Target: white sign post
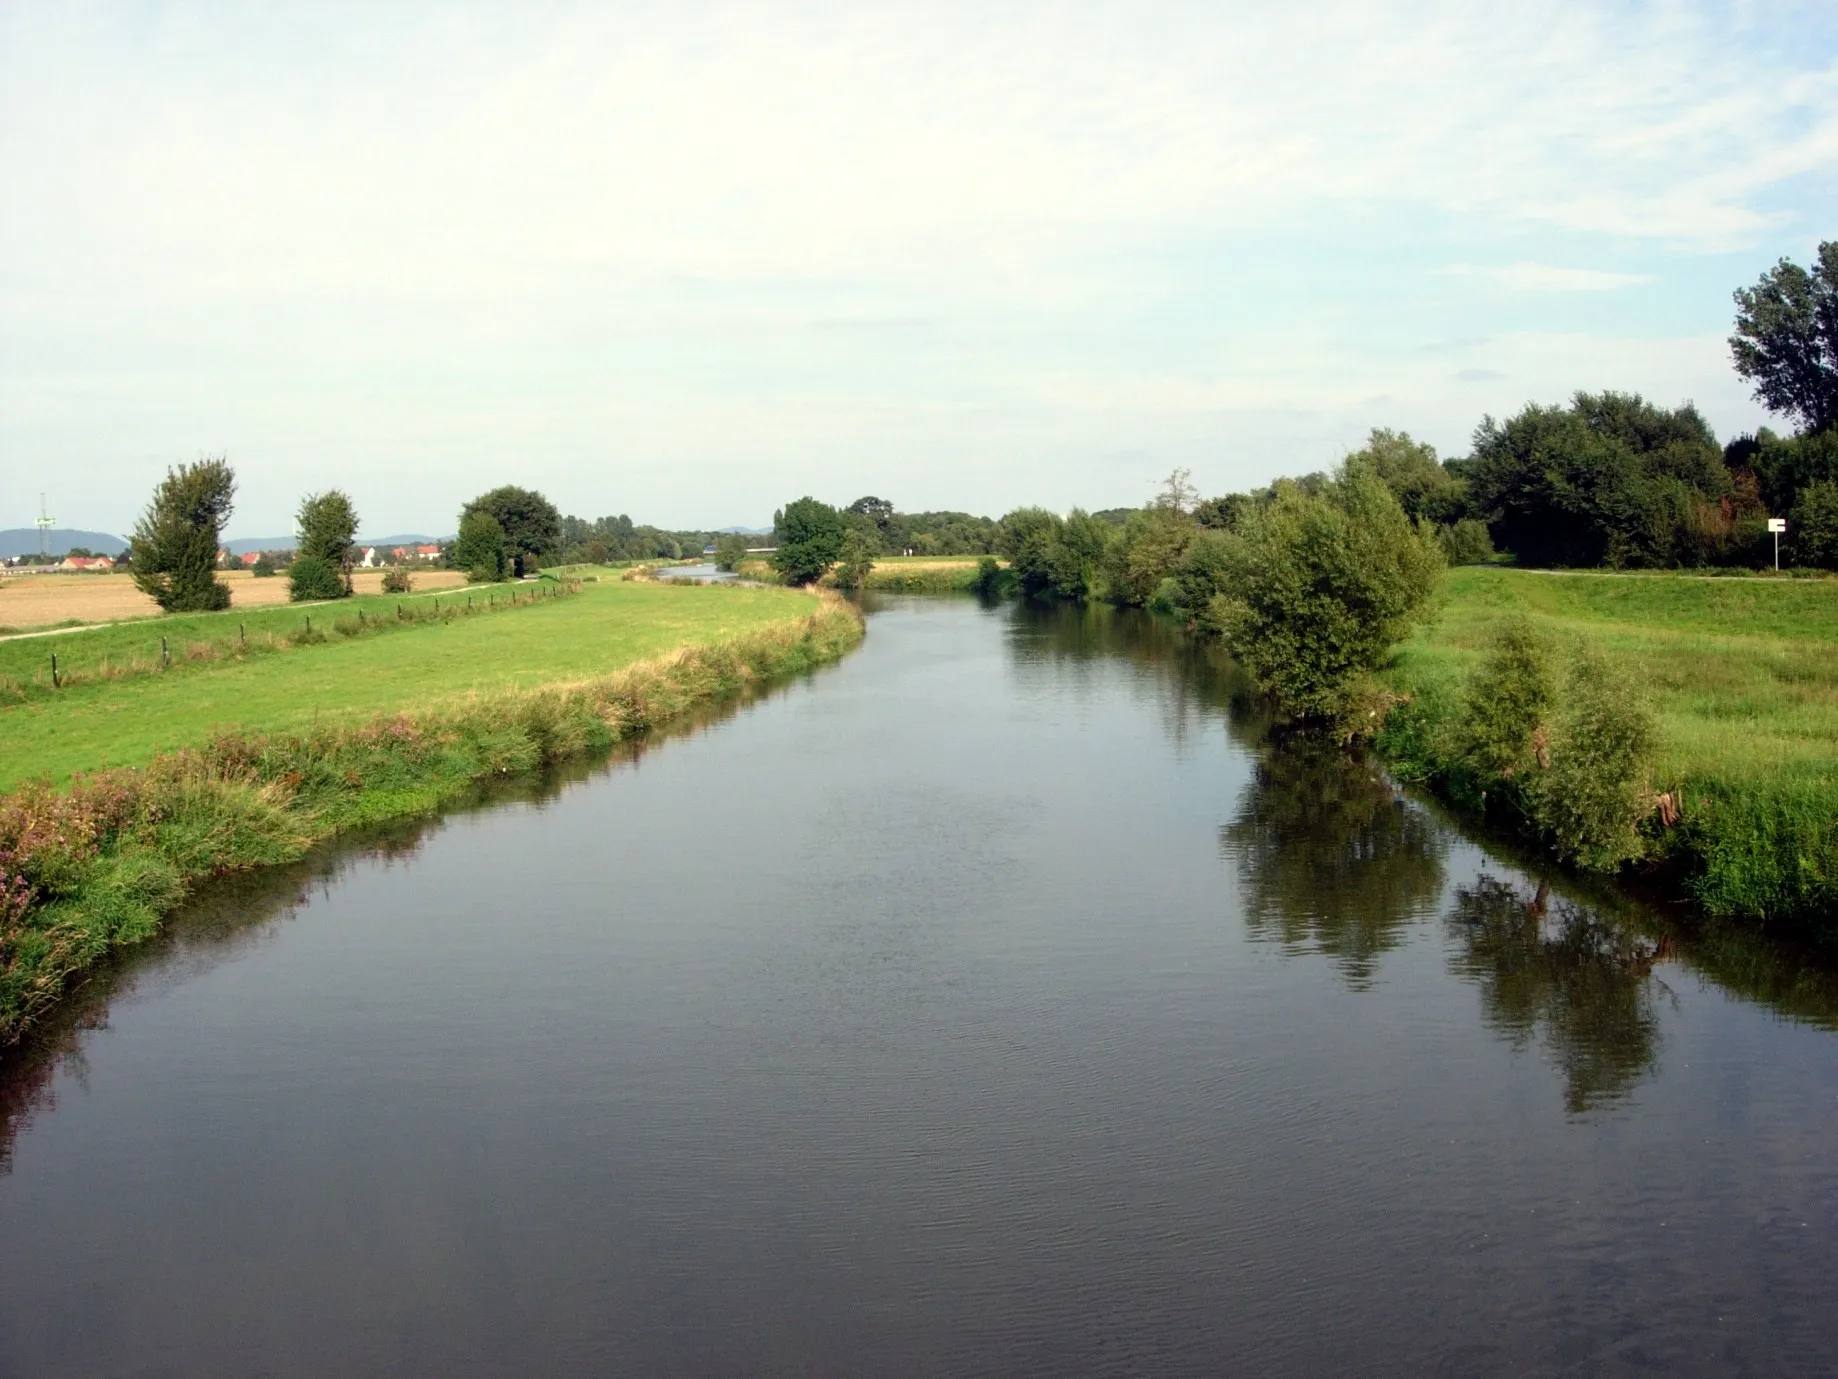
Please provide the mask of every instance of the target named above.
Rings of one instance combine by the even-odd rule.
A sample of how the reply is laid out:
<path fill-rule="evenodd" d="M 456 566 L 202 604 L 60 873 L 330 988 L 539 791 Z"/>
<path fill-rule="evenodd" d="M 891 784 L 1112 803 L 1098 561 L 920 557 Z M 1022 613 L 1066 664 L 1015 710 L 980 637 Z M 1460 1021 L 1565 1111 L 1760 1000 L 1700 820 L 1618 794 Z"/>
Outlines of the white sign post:
<path fill-rule="evenodd" d="M 1785 518 L 1768 518 L 1768 530 L 1774 535 L 1774 566 L 1777 573 L 1779 569 L 1779 537 L 1786 530 L 1787 524 Z"/>

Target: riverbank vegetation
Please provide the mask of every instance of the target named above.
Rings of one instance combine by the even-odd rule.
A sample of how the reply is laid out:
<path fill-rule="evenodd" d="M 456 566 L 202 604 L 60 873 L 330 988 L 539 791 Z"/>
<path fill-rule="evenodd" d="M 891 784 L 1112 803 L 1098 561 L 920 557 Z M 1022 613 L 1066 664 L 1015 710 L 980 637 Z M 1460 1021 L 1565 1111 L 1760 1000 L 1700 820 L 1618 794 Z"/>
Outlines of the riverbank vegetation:
<path fill-rule="evenodd" d="M 840 655 L 862 636 L 860 613 L 839 599 L 762 589 L 676 590 L 645 584 L 609 584 L 589 595 L 551 605 L 549 626 L 535 629 L 542 613 L 501 623 L 535 633 L 521 647 L 543 665 L 517 664 L 502 647 L 475 639 L 489 620 L 449 625 L 444 631 L 476 636 L 461 651 L 474 673 L 373 678 L 383 668 L 374 658 L 357 665 L 364 643 L 326 644 L 312 686 L 344 712 L 302 716 L 303 701 L 249 679 L 275 664 L 233 668 L 234 692 L 216 703 L 238 708 L 213 735 L 195 735 L 210 722 L 173 698 L 143 694 L 170 681 L 124 687 L 121 717 L 155 723 L 124 754 L 139 764 L 88 774 L 65 789 L 44 778 L 0 797 L 0 1047 L 15 1041 L 82 972 L 118 948 L 145 940 L 200 878 L 288 861 L 345 829 L 437 811 L 490 780 L 527 773 L 564 758 L 592 753 L 752 682 L 805 669 Z M 12 732 L 25 709 L 6 709 L 8 766 L 41 765 L 72 740 L 44 727 L 36 744 L 15 757 Z M 298 686 L 304 666 L 294 665 L 288 680 Z"/>

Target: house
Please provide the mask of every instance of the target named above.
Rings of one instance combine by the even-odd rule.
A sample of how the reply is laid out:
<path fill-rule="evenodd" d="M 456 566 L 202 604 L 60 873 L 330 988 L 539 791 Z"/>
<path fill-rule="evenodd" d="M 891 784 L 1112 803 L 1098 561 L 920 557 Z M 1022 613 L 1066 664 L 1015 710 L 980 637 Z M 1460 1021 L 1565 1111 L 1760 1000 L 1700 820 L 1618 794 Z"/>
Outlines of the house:
<path fill-rule="evenodd" d="M 379 564 L 377 547 L 365 547 L 363 551 L 362 558 L 359 562 L 359 567 L 367 569 L 376 568 Z"/>
<path fill-rule="evenodd" d="M 423 543 L 416 546 L 413 552 L 416 558 L 423 561 L 431 561 L 436 560 L 440 557 L 441 549 L 438 544 Z"/>
<path fill-rule="evenodd" d="M 245 568 L 254 566 L 260 559 L 260 552 L 247 552 L 240 556 L 240 562 Z"/>
<path fill-rule="evenodd" d="M 114 569 L 114 560 L 105 555 L 92 557 L 68 556 L 55 567 L 61 570 L 80 571 L 86 570 L 106 572 Z"/>

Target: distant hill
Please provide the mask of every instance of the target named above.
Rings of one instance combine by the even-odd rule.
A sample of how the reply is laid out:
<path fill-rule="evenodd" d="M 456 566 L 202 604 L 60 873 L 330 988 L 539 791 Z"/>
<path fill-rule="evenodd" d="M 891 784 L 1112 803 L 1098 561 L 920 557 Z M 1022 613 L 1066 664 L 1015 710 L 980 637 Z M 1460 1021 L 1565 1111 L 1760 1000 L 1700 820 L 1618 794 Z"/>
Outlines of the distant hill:
<path fill-rule="evenodd" d="M 764 536 L 772 534 L 773 528 L 769 526 L 761 528 L 738 526 L 730 526 L 717 529 L 717 534 L 734 534 L 750 536 Z"/>
<path fill-rule="evenodd" d="M 74 547 L 85 547 L 98 554 L 118 555 L 128 547 L 123 538 L 107 533 L 72 529 L 54 528 L 48 534 L 48 549 L 60 557 Z M 37 528 L 0 529 L 0 558 L 11 558 L 18 555 L 39 553 L 41 546 L 41 534 Z"/>

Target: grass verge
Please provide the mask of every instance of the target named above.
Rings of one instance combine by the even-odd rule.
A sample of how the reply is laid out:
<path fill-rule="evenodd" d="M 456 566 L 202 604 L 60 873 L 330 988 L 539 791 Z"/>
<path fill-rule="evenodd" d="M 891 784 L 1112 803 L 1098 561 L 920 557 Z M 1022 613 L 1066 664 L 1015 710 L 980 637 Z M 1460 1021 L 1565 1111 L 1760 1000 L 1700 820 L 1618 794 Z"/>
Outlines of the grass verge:
<path fill-rule="evenodd" d="M 0 1048 L 16 1041 L 88 969 L 116 950 L 148 939 L 197 882 L 207 876 L 288 862 L 343 830 L 436 812 L 493 779 L 522 775 L 567 758 L 605 751 L 617 742 L 759 680 L 794 673 L 839 656 L 863 635 L 860 613 L 829 595 L 808 615 L 633 664 L 610 674 L 470 695 L 447 704 L 298 732 L 228 731 L 199 746 L 157 755 L 144 766 L 100 772 L 63 791 L 42 780 L 0 799 Z"/>
<path fill-rule="evenodd" d="M 1670 795 L 1680 814 L 1671 828 L 1654 818 L 1644 825 L 1652 861 L 1681 868 L 1694 895 L 1711 914 L 1777 921 L 1816 938 L 1838 938 L 1838 604 L 1829 581 L 1715 580 L 1666 575 L 1565 574 L 1470 566 L 1446 575 L 1437 617 L 1397 651 L 1384 677 L 1408 702 L 1393 711 L 1378 745 L 1400 775 L 1435 785 L 1457 767 L 1443 755 L 1468 677 L 1498 623 L 1510 614 L 1524 614 L 1571 652 L 1589 646 L 1627 673 L 1649 704 L 1658 736 L 1651 791 Z"/>

